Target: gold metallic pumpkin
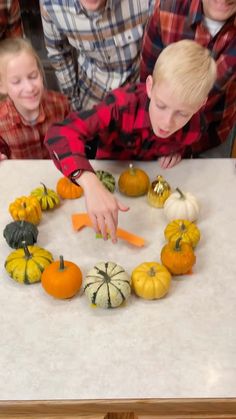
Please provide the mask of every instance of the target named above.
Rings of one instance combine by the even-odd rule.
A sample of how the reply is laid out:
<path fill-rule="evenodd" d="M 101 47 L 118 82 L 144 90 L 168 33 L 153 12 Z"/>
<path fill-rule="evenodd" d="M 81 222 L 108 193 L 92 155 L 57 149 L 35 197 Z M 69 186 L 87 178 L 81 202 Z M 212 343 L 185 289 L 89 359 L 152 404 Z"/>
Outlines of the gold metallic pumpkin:
<path fill-rule="evenodd" d="M 160 175 L 158 175 L 154 181 L 150 184 L 147 197 L 148 201 L 149 204 L 155 207 L 159 208 L 163 208 L 165 202 L 168 197 L 170 196 L 171 192 L 171 188 L 167 181 Z"/>

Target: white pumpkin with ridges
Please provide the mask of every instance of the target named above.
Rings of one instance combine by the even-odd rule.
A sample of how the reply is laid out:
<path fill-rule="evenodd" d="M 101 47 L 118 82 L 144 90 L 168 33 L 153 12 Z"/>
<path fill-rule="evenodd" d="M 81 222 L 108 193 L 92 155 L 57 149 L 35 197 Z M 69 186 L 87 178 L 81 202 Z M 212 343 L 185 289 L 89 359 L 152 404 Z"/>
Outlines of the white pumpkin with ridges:
<path fill-rule="evenodd" d="M 199 204 L 195 196 L 188 192 L 183 192 L 177 188 L 176 191 L 171 194 L 164 204 L 164 211 L 166 218 L 170 221 L 177 219 L 184 219 L 188 220 L 192 222 L 197 220 L 199 215 L 200 209 Z"/>

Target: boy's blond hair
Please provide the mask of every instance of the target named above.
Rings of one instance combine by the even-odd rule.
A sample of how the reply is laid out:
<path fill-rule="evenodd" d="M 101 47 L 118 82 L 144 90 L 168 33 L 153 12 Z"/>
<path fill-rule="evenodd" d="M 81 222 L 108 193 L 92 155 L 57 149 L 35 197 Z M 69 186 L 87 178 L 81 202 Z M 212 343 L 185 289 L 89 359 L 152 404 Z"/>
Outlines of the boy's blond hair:
<path fill-rule="evenodd" d="M 169 87 L 173 89 L 173 93 L 184 102 L 187 104 L 200 104 L 205 101 L 216 79 L 217 73 L 216 61 L 211 56 L 209 50 L 192 40 L 182 40 L 171 44 L 163 49 L 156 62 L 153 72 L 153 79 L 154 85 L 157 81 L 159 83 L 163 81 L 167 82 Z"/>
<path fill-rule="evenodd" d="M 37 64 L 37 66 L 41 74 L 44 81 L 45 81 L 45 75 L 44 71 L 43 66 L 39 57 L 29 40 L 28 40 L 24 38 L 17 37 L 15 38 L 8 38 L 1 41 L 0 42 L 0 81 L 2 76 L 2 72 L 4 71 L 4 67 L 6 64 L 8 57 L 14 56 L 19 53 L 25 51 L 32 55 L 35 59 Z"/>

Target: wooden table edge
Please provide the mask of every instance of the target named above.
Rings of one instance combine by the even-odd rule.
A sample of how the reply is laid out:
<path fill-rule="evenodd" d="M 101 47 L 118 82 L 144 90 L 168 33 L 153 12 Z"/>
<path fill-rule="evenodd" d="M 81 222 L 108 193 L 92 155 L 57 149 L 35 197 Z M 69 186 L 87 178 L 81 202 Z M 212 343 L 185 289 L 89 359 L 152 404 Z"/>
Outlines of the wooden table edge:
<path fill-rule="evenodd" d="M 85 418 L 105 418 L 103 419 L 117 418 L 122 419 L 135 418 L 176 418 L 205 418 L 209 419 L 226 418 L 236 418 L 236 398 L 181 398 L 176 399 L 128 399 L 84 400 L 69 400 L 17 401 L 0 401 L 0 419 L 15 419 L 19 418 L 30 419 L 52 419 L 56 418 L 60 419 Z"/>

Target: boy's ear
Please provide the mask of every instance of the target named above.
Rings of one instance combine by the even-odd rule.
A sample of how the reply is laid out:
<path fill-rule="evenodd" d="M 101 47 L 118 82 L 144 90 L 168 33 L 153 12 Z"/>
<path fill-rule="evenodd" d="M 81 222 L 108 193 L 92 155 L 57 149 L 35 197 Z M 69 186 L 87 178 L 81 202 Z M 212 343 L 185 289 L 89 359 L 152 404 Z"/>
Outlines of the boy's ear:
<path fill-rule="evenodd" d="M 146 87 L 147 95 L 150 100 L 151 97 L 151 93 L 153 85 L 153 77 L 150 75 L 149 75 L 146 80 Z"/>

